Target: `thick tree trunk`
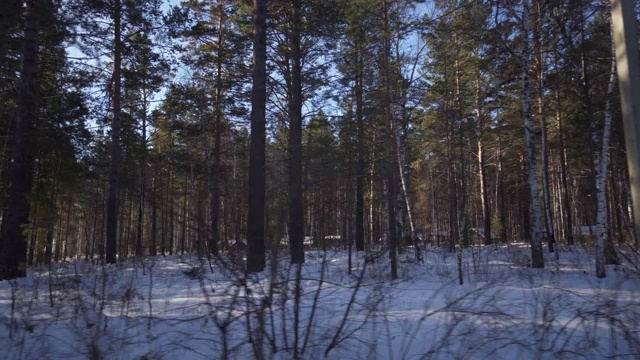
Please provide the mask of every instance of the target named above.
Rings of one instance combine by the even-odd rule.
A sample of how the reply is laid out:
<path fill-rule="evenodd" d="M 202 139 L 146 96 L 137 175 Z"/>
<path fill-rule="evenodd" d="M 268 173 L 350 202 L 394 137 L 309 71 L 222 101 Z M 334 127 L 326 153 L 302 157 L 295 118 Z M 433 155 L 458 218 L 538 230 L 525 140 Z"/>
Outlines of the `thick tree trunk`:
<path fill-rule="evenodd" d="M 117 261 L 117 245 L 118 211 L 119 167 L 121 152 L 120 136 L 121 126 L 121 71 L 122 51 L 121 28 L 121 0 L 114 0 L 113 7 L 114 33 L 114 52 L 113 75 L 113 114 L 111 130 L 111 152 L 110 167 L 108 179 L 107 207 L 106 226 L 106 263 L 114 263 Z"/>
<path fill-rule="evenodd" d="M 266 44 L 267 40 L 266 31 L 266 0 L 254 0 L 253 29 L 253 76 L 252 95 L 251 129 L 249 184 L 248 214 L 247 225 L 248 230 L 247 243 L 247 272 L 251 273 L 264 271 L 265 265 L 265 162 L 265 147 L 266 137 L 265 133 L 266 121 Z"/>
<path fill-rule="evenodd" d="M 22 58 L 21 81 L 18 96 L 18 105 L 12 163 L 9 176 L 10 188 L 7 217 L 4 238 L 1 242 L 2 248 L 0 263 L 0 279 L 12 279 L 26 275 L 27 245 L 23 230 L 23 225 L 29 223 L 30 204 L 28 197 L 33 183 L 35 151 L 38 116 L 38 76 L 37 72 L 39 47 L 38 42 L 38 35 L 40 27 L 39 15 L 41 0 L 27 0 L 26 5 L 26 15 Z"/>
<path fill-rule="evenodd" d="M 542 250 L 541 231 L 541 208 L 537 178 L 536 169 L 536 151 L 534 125 L 531 107 L 529 71 L 531 52 L 529 39 L 530 29 L 530 16 L 531 6 L 529 0 L 523 0 L 523 23 L 524 29 L 522 59 L 521 58 L 522 74 L 522 92 L 523 112 L 525 120 L 525 133 L 527 148 L 527 154 L 529 169 L 528 178 L 530 191 L 531 205 L 531 238 L 532 260 L 532 267 L 537 268 L 544 268 L 544 262 Z"/>
<path fill-rule="evenodd" d="M 291 96 L 289 104 L 289 116 L 290 120 L 289 137 L 289 240 L 291 255 L 291 264 L 302 264 L 305 260 L 303 243 L 304 239 L 304 214 L 302 180 L 302 71 L 301 33 L 301 0 L 292 0 L 293 4 L 292 11 L 291 40 L 292 51 L 291 58 L 292 65 L 291 82 Z"/>

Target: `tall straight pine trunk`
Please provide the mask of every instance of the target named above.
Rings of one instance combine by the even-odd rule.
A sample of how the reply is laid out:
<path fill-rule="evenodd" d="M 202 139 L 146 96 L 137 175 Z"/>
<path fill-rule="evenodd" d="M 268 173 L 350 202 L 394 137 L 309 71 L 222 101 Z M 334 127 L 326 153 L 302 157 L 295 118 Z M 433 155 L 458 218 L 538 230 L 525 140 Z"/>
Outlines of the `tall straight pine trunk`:
<path fill-rule="evenodd" d="M 10 181 L 10 190 L 8 206 L 9 211 L 6 218 L 5 237 L 2 241 L 2 251 L 0 260 L 0 279 L 11 279 L 26 276 L 27 244 L 23 232 L 23 225 L 29 223 L 30 204 L 28 197 L 33 184 L 35 151 L 38 113 L 37 80 L 38 54 L 39 50 L 38 35 L 40 25 L 38 13 L 42 4 L 42 0 L 28 0 L 26 4 L 26 15 L 22 59 L 21 80 L 18 95 L 18 107 L 15 134 L 15 140 L 9 177 Z"/>
<path fill-rule="evenodd" d="M 542 170 L 543 195 L 544 199 L 544 207 L 546 223 L 546 235 L 548 243 L 548 248 L 550 252 L 554 252 L 555 237 L 554 230 L 554 221 L 553 217 L 550 190 L 548 155 L 547 125 L 544 102 L 544 59 L 542 53 L 542 11 L 541 0 L 536 0 L 536 17 L 534 33 L 534 37 L 536 53 L 536 69 L 538 93 L 538 114 L 542 128 L 541 140 Z"/>
<path fill-rule="evenodd" d="M 147 145 L 146 125 L 147 113 L 147 95 L 146 88 L 143 88 L 142 103 L 142 141 L 143 143 L 140 160 L 140 169 L 139 192 L 138 214 L 137 225 L 137 234 L 135 246 L 135 253 L 136 257 L 142 257 L 142 246 L 144 223 L 144 217 L 146 194 L 146 179 Z"/>
<path fill-rule="evenodd" d="M 266 0 L 254 0 L 253 29 L 253 73 L 251 123 L 249 173 L 248 223 L 247 250 L 247 272 L 251 273 L 264 271 L 265 266 L 265 148 L 266 138 L 265 134 L 266 122 L 266 43 L 267 39 L 266 32 Z"/>
<path fill-rule="evenodd" d="M 292 64 L 291 85 L 291 96 L 289 104 L 289 116 L 290 120 L 289 137 L 289 240 L 291 255 L 291 263 L 302 264 L 305 260 L 303 244 L 304 236 L 304 214 L 302 180 L 302 77 L 301 27 L 301 0 L 293 0 L 291 32 L 291 44 L 292 48 L 291 59 Z"/>
<path fill-rule="evenodd" d="M 210 222 L 209 247 L 209 252 L 217 256 L 219 252 L 220 234 L 220 228 L 219 224 L 220 218 L 220 181 L 222 172 L 221 165 L 221 140 L 223 109 L 223 87 L 222 71 L 223 53 L 224 29 L 224 5 L 220 4 L 219 8 L 218 29 L 218 43 L 216 61 L 215 115 L 214 123 L 212 128 L 214 132 L 214 141 L 213 148 L 210 184 Z"/>
<path fill-rule="evenodd" d="M 396 206 L 394 153 L 393 148 L 394 144 L 391 107 L 390 60 L 390 47 L 389 6 L 387 0 L 383 0 L 383 4 L 384 46 L 383 73 L 385 88 L 385 98 L 384 102 L 385 112 L 385 128 L 386 132 L 385 136 L 386 158 L 387 198 L 388 231 L 388 235 L 391 269 L 391 279 L 398 279 L 397 268 L 397 244 L 396 221 Z"/>
<path fill-rule="evenodd" d="M 556 117 L 559 140 L 559 158 L 562 193 L 561 199 L 562 207 L 565 212 L 565 228 L 564 226 L 565 238 L 568 245 L 574 245 L 573 230 L 573 219 L 572 210 L 570 206 L 569 191 L 567 171 L 566 151 L 562 111 L 562 104 L 560 94 L 560 84 L 559 77 L 558 75 L 555 84 Z M 555 68 L 557 74 L 559 69 L 558 62 L 558 55 L 556 51 L 554 57 Z"/>
<path fill-rule="evenodd" d="M 356 58 L 356 66 L 355 70 L 356 74 L 355 83 L 356 108 L 357 136 L 357 152 L 358 160 L 356 172 L 356 203 L 355 236 L 356 251 L 364 251 L 365 236 L 364 211 L 364 199 L 365 161 L 365 150 L 364 127 L 363 104 L 363 59 L 361 39 L 362 38 L 358 37 L 355 54 Z"/>
<path fill-rule="evenodd" d="M 106 263 L 115 263 L 117 260 L 117 244 L 118 210 L 119 167 L 121 152 L 120 136 L 121 128 L 121 73 L 122 51 L 121 28 L 121 0 L 114 0 L 113 5 L 114 35 L 113 92 L 113 114 L 111 130 L 111 153 L 110 166 L 108 178 L 106 234 Z"/>

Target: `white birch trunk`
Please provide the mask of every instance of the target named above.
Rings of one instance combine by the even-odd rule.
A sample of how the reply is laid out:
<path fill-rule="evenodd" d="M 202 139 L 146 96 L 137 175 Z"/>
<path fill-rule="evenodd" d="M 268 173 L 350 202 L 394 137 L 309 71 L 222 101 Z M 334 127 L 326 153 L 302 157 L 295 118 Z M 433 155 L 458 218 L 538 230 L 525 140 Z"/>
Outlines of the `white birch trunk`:
<path fill-rule="evenodd" d="M 523 112 L 525 120 L 525 133 L 529 166 L 529 179 L 531 202 L 531 238 L 532 260 L 532 267 L 537 268 L 544 268 L 544 262 L 542 250 L 541 231 L 541 205 L 536 170 L 536 150 L 534 128 L 534 124 L 531 107 L 529 70 L 531 54 L 530 43 L 529 39 L 531 30 L 530 18 L 531 6 L 530 0 L 523 0 L 523 46 L 521 63 L 522 69 L 522 90 Z"/>
<path fill-rule="evenodd" d="M 608 159 L 608 155 L 612 118 L 612 107 L 611 100 L 614 94 L 616 79 L 616 71 L 615 50 L 612 45 L 612 56 L 609 81 L 605 106 L 605 112 L 604 127 L 602 137 L 602 147 L 599 154 L 595 153 L 596 179 L 597 219 L 596 232 L 596 276 L 603 279 L 606 275 L 605 266 L 605 244 L 607 233 L 607 218 L 608 212 L 606 200 L 606 186 Z"/>
<path fill-rule="evenodd" d="M 406 145 L 403 141 L 398 131 L 395 132 L 396 139 L 397 153 L 397 157 L 399 168 L 399 172 L 401 183 L 402 196 L 403 196 L 407 212 L 410 228 L 410 234 L 412 241 L 415 236 L 415 224 L 413 219 L 413 215 L 411 205 L 411 199 L 408 187 L 406 165 Z"/>
<path fill-rule="evenodd" d="M 481 205 L 483 217 L 484 229 L 484 244 L 489 245 L 493 243 L 491 224 L 491 215 L 489 197 L 489 191 L 487 187 L 487 177 L 484 140 L 484 116 L 481 96 L 482 88 L 480 70 L 477 68 L 476 75 L 476 111 L 477 133 L 477 156 L 478 160 L 480 191 Z M 476 56 L 480 57 L 479 51 L 476 47 Z"/>

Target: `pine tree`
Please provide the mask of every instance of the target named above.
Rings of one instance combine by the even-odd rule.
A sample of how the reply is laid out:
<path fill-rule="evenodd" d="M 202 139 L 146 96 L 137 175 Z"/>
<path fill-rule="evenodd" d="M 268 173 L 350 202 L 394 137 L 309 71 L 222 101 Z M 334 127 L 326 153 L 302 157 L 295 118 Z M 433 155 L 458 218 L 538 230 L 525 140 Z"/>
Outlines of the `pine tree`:
<path fill-rule="evenodd" d="M 291 253 L 291 263 L 300 264 L 305 262 L 303 245 L 304 237 L 304 214 L 302 180 L 302 107 L 303 103 L 302 82 L 302 65 L 301 34 L 301 22 L 302 12 L 301 0 L 292 0 L 291 46 L 291 98 L 289 102 L 289 196 L 289 241 Z"/>
<path fill-rule="evenodd" d="M 248 273 L 261 272 L 265 268 L 265 161 L 266 91 L 267 82 L 266 65 L 266 51 L 267 47 L 266 20 L 266 0 L 254 0 L 253 27 L 254 40 L 253 75 L 251 121 L 250 165 L 249 176 L 249 198 L 248 202 L 249 210 L 248 218 L 247 253 L 247 269 Z"/>
<path fill-rule="evenodd" d="M 25 276 L 26 270 L 27 244 L 23 234 L 23 225 L 29 223 L 30 204 L 28 198 L 34 179 L 34 159 L 38 117 L 38 63 L 40 18 L 49 4 L 43 0 L 30 0 L 26 2 L 21 76 L 17 102 L 18 106 L 15 134 L 15 139 L 10 172 L 10 188 L 8 205 L 9 211 L 6 221 L 4 237 L 0 242 L 2 246 L 0 278 L 5 279 L 12 279 Z"/>

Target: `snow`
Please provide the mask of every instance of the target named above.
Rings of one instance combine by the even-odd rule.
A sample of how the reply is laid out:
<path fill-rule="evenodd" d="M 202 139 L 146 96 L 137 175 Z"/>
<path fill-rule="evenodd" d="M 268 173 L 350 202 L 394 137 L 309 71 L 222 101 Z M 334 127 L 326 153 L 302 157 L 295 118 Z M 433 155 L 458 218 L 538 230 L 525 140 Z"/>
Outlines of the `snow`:
<path fill-rule="evenodd" d="M 50 269 L 31 270 L 26 278 L 0 282 L 0 347 L 3 359 L 208 359 L 212 358 L 251 359 L 260 342 L 255 334 L 263 334 L 262 349 L 265 358 L 294 359 L 296 350 L 301 359 L 559 359 L 640 358 L 640 273 L 630 265 L 608 266 L 606 279 L 595 278 L 592 252 L 580 247 L 562 249 L 559 261 L 547 260 L 547 270 L 527 268 L 530 249 L 525 246 L 467 248 L 462 257 L 463 285 L 457 283 L 458 275 L 455 255 L 432 248 L 423 251 L 425 263 L 413 263 L 411 249 L 400 255 L 400 280 L 390 281 L 387 256 L 383 255 L 373 263 L 367 262 L 364 254 L 354 254 L 351 274 L 347 273 L 348 255 L 345 251 L 307 251 L 306 260 L 296 279 L 297 267 L 288 264 L 288 254 L 280 253 L 277 267 L 268 266 L 265 272 L 245 278 L 231 257 L 210 260 L 189 256 L 157 257 L 105 266 L 79 261 L 56 264 Z M 300 302 L 295 302 L 296 282 L 300 282 Z"/>

